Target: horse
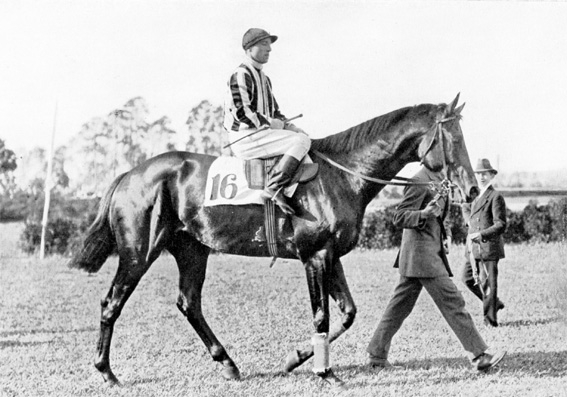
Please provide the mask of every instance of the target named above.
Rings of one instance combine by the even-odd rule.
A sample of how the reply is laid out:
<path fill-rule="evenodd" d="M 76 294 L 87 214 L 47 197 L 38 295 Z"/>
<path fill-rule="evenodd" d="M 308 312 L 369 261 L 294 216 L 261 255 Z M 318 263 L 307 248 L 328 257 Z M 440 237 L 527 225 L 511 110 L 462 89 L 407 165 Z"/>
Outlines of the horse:
<path fill-rule="evenodd" d="M 366 207 L 388 183 L 402 185 L 413 183 L 411 178 L 395 177 L 405 165 L 419 161 L 427 168 L 437 171 L 442 170 L 466 199 L 471 200 L 478 191 L 460 124 L 462 105 L 457 108 L 458 96 L 448 104 L 423 104 L 402 108 L 369 120 L 337 134 L 312 141 L 311 157 L 319 166 L 319 174 L 312 181 L 299 185 L 289 202 L 296 214 L 291 217 L 276 209 L 278 257 L 299 260 L 304 264 L 310 299 L 315 335 L 323 335 L 327 347 L 323 370 L 313 371 L 330 384 L 343 384 L 328 365 L 328 345 L 350 328 L 355 319 L 357 309 L 348 285 L 340 258 L 352 250 L 357 244 Z M 168 152 L 152 158 L 116 178 L 108 188 L 101 200 L 96 218 L 87 233 L 81 249 L 70 259 L 69 266 L 92 273 L 98 271 L 110 255 L 117 254 L 119 258 L 117 271 L 106 297 L 102 299 L 100 330 L 94 365 L 108 383 L 120 384 L 110 365 L 110 346 L 116 320 L 142 277 L 165 249 L 176 261 L 179 272 L 179 291 L 177 307 L 195 330 L 208 350 L 213 360 L 222 364 L 221 375 L 227 379 L 239 379 L 241 375 L 237 366 L 209 326 L 202 313 L 201 298 L 209 254 L 213 251 L 246 256 L 271 257 L 265 240 L 256 238 L 264 225 L 263 205 L 221 206 L 208 207 L 203 205 L 207 172 L 215 156 L 184 152 Z M 284 366 L 284 372 L 290 372 L 315 355 L 315 362 L 320 351 L 311 344 L 306 348 L 294 350 L 288 354 Z M 337 303 L 341 317 L 330 324 L 329 295 Z"/>

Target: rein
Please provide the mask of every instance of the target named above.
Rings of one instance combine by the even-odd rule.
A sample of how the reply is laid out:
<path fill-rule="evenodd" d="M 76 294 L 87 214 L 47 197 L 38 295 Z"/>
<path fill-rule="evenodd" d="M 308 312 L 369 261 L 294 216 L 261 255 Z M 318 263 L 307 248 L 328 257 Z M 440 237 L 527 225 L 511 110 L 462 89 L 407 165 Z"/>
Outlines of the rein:
<path fill-rule="evenodd" d="M 410 178 L 399 177 L 395 176 L 393 179 L 399 179 L 405 182 L 394 182 L 377 178 L 370 177 L 363 175 L 348 168 L 338 163 L 331 159 L 327 156 L 316 150 L 312 150 L 313 153 L 330 164 L 339 169 L 343 171 L 367 181 L 380 184 L 384 184 L 400 186 L 419 185 L 429 185 L 431 182 L 419 182 L 414 179 Z"/>
<path fill-rule="evenodd" d="M 329 157 L 316 150 L 312 150 L 313 153 L 333 166 L 341 170 L 364 180 L 375 183 L 387 185 L 403 186 L 422 185 L 435 186 L 435 182 L 420 182 L 415 179 L 395 176 L 392 179 L 400 180 L 400 182 L 395 182 L 387 180 L 365 176 L 346 167 L 329 158 Z M 448 121 L 454 120 L 457 116 L 453 116 L 448 118 L 437 120 L 435 125 L 431 127 L 436 129 L 435 130 L 434 134 L 440 136 L 440 142 L 443 143 L 443 136 L 446 131 L 442 126 L 442 124 Z M 423 164 L 423 160 L 432 148 L 436 140 L 434 136 L 422 157 L 421 164 Z M 445 153 L 443 147 L 443 170 L 446 178 L 446 162 Z"/>

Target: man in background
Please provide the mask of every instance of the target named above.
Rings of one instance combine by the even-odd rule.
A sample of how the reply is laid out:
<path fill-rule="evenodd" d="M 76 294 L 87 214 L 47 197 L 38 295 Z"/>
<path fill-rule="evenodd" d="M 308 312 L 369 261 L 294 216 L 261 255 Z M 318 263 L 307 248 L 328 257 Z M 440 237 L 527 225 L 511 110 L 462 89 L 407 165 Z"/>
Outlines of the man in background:
<path fill-rule="evenodd" d="M 504 198 L 493 186 L 494 179 L 498 172 L 492 167 L 488 159 L 479 159 L 474 171 L 480 190 L 479 196 L 471 203 L 466 203 L 462 205 L 463 216 L 469 228 L 465 253 L 466 260 L 461 275 L 461 280 L 483 303 L 484 321 L 487 326 L 498 327 L 497 312 L 505 307 L 498 297 L 498 262 L 505 257 L 503 235 L 506 228 L 506 206 Z"/>

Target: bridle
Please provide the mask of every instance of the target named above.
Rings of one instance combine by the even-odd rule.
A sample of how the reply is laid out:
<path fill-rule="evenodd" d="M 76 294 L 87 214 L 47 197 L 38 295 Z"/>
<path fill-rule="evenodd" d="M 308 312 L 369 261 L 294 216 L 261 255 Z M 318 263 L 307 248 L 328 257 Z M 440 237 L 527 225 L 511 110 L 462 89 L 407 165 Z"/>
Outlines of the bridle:
<path fill-rule="evenodd" d="M 442 162 L 443 160 L 443 175 L 446 180 L 447 178 L 447 155 L 445 151 L 445 140 L 450 141 L 450 134 L 445 127 L 444 129 L 443 123 L 457 119 L 458 116 L 452 116 L 447 118 L 436 120 L 435 125 L 431 129 L 435 128 L 431 141 L 429 145 L 422 156 L 420 164 L 423 164 L 426 156 L 431 150 L 435 142 L 438 138 L 443 151 Z M 429 134 L 429 132 L 426 133 Z"/>
<path fill-rule="evenodd" d="M 439 139 L 443 152 L 443 174 L 444 178 L 441 183 L 432 181 L 428 182 L 422 182 L 415 179 L 396 176 L 392 177 L 400 182 L 370 177 L 361 174 L 350 169 L 331 159 L 327 156 L 316 150 L 312 150 L 313 153 L 333 166 L 343 171 L 369 182 L 386 185 L 403 186 L 420 185 L 427 186 L 436 191 L 450 189 L 456 186 L 447 177 L 447 165 L 444 140 L 446 135 L 450 135 L 448 131 L 443 127 L 443 123 L 454 120 L 458 117 L 456 116 L 449 117 L 437 120 L 426 135 L 432 134 L 433 136 L 430 143 L 421 158 L 421 164 L 423 164 L 425 157 L 432 149 L 436 140 Z"/>

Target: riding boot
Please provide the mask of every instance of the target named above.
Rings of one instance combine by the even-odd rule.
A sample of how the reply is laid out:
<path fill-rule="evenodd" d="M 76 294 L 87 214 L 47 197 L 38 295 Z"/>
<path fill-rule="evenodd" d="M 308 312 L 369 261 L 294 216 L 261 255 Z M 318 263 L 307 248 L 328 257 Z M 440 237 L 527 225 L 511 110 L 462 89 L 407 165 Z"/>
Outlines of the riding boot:
<path fill-rule="evenodd" d="M 300 164 L 300 161 L 293 157 L 288 155 L 283 155 L 283 156 L 270 173 L 268 182 L 262 194 L 262 196 L 265 200 L 270 199 L 278 205 L 285 214 L 293 215 L 296 213 L 291 206 L 286 202 L 286 198 L 282 191 L 292 180 Z"/>

